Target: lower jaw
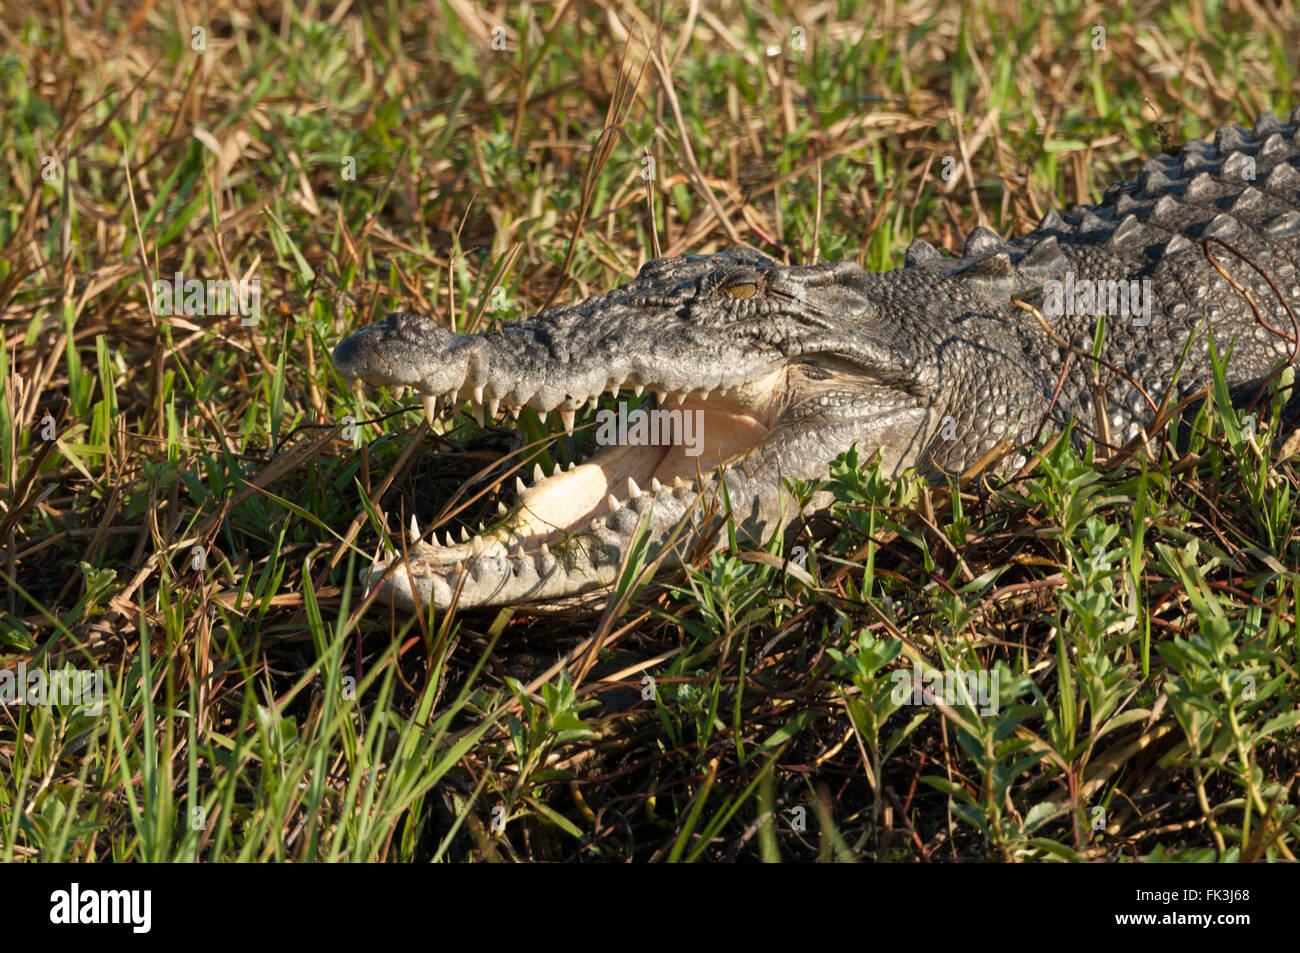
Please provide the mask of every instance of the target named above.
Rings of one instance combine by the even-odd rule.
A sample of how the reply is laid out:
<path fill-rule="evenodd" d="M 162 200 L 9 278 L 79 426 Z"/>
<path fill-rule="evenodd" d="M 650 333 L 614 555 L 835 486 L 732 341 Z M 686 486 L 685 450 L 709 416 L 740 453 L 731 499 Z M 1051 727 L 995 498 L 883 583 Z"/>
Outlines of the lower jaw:
<path fill-rule="evenodd" d="M 491 605 L 565 598 L 612 583 L 620 567 L 615 550 L 626 545 L 639 521 L 653 507 L 658 518 L 674 522 L 698 491 L 697 480 L 706 483 L 722 466 L 762 443 L 770 428 L 746 412 L 689 401 L 673 407 L 703 426 L 700 444 L 610 445 L 568 471 L 559 471 L 523 491 L 509 517 L 467 542 L 443 545 L 416 544 L 406 553 L 408 564 L 395 567 L 384 580 L 380 598 L 405 609 L 419 609 L 431 602 L 443 609 L 461 586 L 469 597 L 462 605 Z M 368 572 L 369 589 L 385 574 L 388 559 Z M 527 558 L 530 564 L 517 571 L 512 558 Z"/>
<path fill-rule="evenodd" d="M 617 564 L 590 559 L 586 549 L 573 549 L 566 554 L 563 563 L 552 555 L 547 566 L 538 566 L 538 557 L 530 557 L 525 575 L 510 572 L 510 563 L 500 553 L 451 564 L 440 563 L 417 548 L 411 552 L 405 565 L 400 563 L 387 572 L 388 564 L 378 565 L 366 574 L 367 590 L 380 586 L 378 599 L 408 611 L 423 611 L 430 605 L 444 611 L 454 603 L 466 608 L 521 604 L 535 606 L 540 602 L 558 603 L 562 600 L 600 600 L 617 575 Z"/>

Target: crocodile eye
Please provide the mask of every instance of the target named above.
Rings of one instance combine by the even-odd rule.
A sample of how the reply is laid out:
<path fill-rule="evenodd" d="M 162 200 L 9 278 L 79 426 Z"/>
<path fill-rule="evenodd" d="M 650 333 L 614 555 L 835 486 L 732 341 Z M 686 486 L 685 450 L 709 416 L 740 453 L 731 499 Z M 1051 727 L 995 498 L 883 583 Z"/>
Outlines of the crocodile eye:
<path fill-rule="evenodd" d="M 744 299 L 752 297 L 757 293 L 757 285 L 753 283 L 739 283 L 722 289 L 723 293 L 735 299 Z"/>

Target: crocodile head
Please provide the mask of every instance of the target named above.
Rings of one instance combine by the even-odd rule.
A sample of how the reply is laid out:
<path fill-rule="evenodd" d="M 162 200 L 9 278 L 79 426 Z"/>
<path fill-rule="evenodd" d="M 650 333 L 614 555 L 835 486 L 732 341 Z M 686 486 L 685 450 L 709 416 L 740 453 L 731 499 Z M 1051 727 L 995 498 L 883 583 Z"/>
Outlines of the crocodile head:
<path fill-rule="evenodd" d="M 864 459 L 879 449 L 890 472 L 917 463 L 925 442 L 935 382 L 903 341 L 916 342 L 882 317 L 875 275 L 850 262 L 787 268 L 750 249 L 736 248 L 718 254 L 651 260 L 626 286 L 571 306 L 553 308 L 489 334 L 455 335 L 425 317 L 399 313 L 354 334 L 337 345 L 332 362 L 342 376 L 419 390 L 431 416 L 445 397 L 456 407 L 469 400 L 478 419 L 531 406 L 542 414 L 555 410 L 569 429 L 578 410 L 607 391 L 631 401 L 649 390 L 654 396 L 639 434 L 633 417 L 623 442 L 610 438 L 590 459 L 546 477 L 537 468 L 503 522 L 464 542 L 419 542 L 407 554 L 408 564 L 384 576 L 391 558 L 368 569 L 367 582 L 381 581 L 380 598 L 403 607 L 549 602 L 609 585 L 634 537 L 644 532 L 653 546 L 670 539 L 688 548 L 711 529 L 698 504 L 725 480 L 732 515 L 744 535 L 760 541 L 794 518 L 781 480 L 822 477 L 828 461 L 858 441 Z"/>

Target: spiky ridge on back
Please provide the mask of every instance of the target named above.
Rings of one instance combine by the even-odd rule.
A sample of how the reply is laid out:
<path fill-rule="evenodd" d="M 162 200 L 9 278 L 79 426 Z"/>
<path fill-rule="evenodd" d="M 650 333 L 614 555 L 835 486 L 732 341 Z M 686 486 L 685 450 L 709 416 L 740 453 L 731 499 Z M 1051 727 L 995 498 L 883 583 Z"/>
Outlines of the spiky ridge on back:
<path fill-rule="evenodd" d="M 1230 244 L 1242 257 L 1212 242 L 1209 250 L 1227 273 L 1252 293 L 1265 321 L 1289 334 L 1292 326 L 1280 299 L 1243 257 L 1260 265 L 1294 307 L 1300 306 L 1300 108 L 1285 123 L 1266 113 L 1249 129 L 1235 125 L 1222 126 L 1211 141 L 1190 140 L 1175 154 L 1149 158 L 1136 181 L 1112 185 L 1100 206 L 1076 206 L 1064 214 L 1050 210 L 1032 232 L 1008 242 L 982 226 L 970 232 L 960 259 L 947 259 L 923 241 L 911 244 L 900 273 L 912 269 L 976 288 L 1020 339 L 1021 357 L 1014 370 L 1029 376 L 1019 395 L 995 374 L 955 408 L 959 434 L 965 426 L 979 434 L 976 445 L 986 449 L 996 442 L 987 422 L 1009 400 L 1028 421 L 1054 390 L 1065 353 L 1028 315 L 1012 304 L 1013 296 L 1043 310 L 1043 283 L 1071 276 L 1074 281 L 1150 281 L 1152 308 L 1149 324 L 1108 314 L 1103 358 L 1128 372 L 1158 404 L 1172 385 L 1177 399 L 1204 387 L 1211 377 L 1208 328 L 1220 355 L 1232 345 L 1231 372 L 1237 382 L 1262 378 L 1292 353 L 1292 343 L 1257 323 L 1248 303 L 1207 259 L 1203 241 L 1216 238 Z M 1100 374 L 1113 436 L 1128 440 L 1153 413 L 1144 396 L 1123 378 L 1103 369 Z M 1075 359 L 1053 410 L 1091 427 L 1094 419 L 1090 362 Z M 1058 336 L 1090 350 L 1097 316 L 1065 314 L 1051 320 Z M 960 469 L 978 449 L 940 444 L 931 453 L 943 469 Z M 1191 351 L 1176 386 L 1173 373 L 1189 336 L 1195 334 Z M 990 345 L 982 332 L 975 343 Z"/>

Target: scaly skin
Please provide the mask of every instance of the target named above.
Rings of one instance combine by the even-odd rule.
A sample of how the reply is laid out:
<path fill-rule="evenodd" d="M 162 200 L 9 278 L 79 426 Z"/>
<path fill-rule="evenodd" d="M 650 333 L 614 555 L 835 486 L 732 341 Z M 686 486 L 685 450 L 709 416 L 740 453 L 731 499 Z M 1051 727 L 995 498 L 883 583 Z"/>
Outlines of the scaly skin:
<path fill-rule="evenodd" d="M 1139 182 L 1112 187 L 1101 205 L 1048 214 L 1034 231 L 1007 243 L 985 228 L 970 233 L 960 260 L 944 258 L 922 241 L 909 246 L 903 268 L 873 274 L 848 261 L 810 267 L 784 267 L 749 249 L 648 262 L 628 285 L 572 306 L 553 308 L 488 335 L 458 336 L 415 314 L 396 314 L 341 341 L 333 355 L 340 375 L 421 390 L 432 413 L 436 397 L 471 402 L 478 415 L 529 406 L 565 419 L 604 391 L 657 391 L 656 406 L 704 410 L 704 452 L 695 459 L 647 448 L 610 447 L 574 471 L 546 478 L 524 492 L 511 518 L 467 544 L 419 544 L 381 586 L 380 597 L 405 608 L 447 607 L 457 595 L 460 607 L 549 601 L 599 590 L 611 583 L 638 528 L 648 535 L 652 553 L 679 530 L 685 552 L 712 529 L 695 500 L 715 495 L 716 469 L 722 465 L 737 528 L 758 542 L 789 524 L 795 513 L 781 480 L 825 477 L 828 462 L 857 442 L 864 460 L 879 450 L 890 474 L 911 466 L 932 477 L 966 471 L 1001 441 L 1021 442 L 1045 420 L 1049 433 L 1073 418 L 1089 430 L 1095 422 L 1091 363 L 1074 356 L 1053 404 L 1066 352 L 1013 298 L 1045 312 L 1056 338 L 1090 348 L 1098 316 L 1051 312 L 1053 281 L 1149 281 L 1148 313 L 1107 315 L 1102 358 L 1138 381 L 1154 403 L 1195 393 L 1211 381 L 1210 330 L 1220 356 L 1232 346 L 1227 378 L 1235 395 L 1247 395 L 1292 354 L 1292 344 L 1258 323 L 1245 299 L 1207 260 L 1201 240 L 1217 236 L 1263 267 L 1289 301 L 1300 304 L 1300 112 L 1285 124 L 1265 114 L 1252 131 L 1225 125 L 1213 139 L 1146 162 Z M 1126 443 L 1155 415 L 1150 402 L 1124 376 L 1101 370 L 1112 442 Z M 1226 272 L 1252 292 L 1266 321 L 1289 332 L 1290 319 L 1265 282 L 1222 246 L 1210 248 Z M 1190 337 L 1190 354 L 1176 383 L 1173 369 Z M 372 584 L 384 574 L 386 560 L 366 572 Z"/>

